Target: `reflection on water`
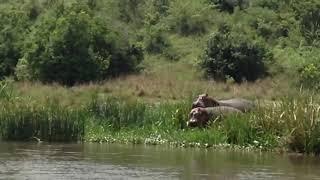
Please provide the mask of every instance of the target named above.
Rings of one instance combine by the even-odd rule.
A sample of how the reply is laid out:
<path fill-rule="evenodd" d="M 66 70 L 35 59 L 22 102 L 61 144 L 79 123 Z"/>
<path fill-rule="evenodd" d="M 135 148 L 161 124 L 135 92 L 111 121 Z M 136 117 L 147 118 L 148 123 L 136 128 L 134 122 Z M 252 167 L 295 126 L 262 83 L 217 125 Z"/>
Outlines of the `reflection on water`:
<path fill-rule="evenodd" d="M 0 179 L 300 179 L 320 179 L 320 158 L 291 155 L 280 155 L 269 153 L 232 152 L 198 149 L 171 148 L 160 146 L 143 146 L 104 144 L 47 144 L 43 143 L 39 144 L 25 143 L 0 143 Z"/>

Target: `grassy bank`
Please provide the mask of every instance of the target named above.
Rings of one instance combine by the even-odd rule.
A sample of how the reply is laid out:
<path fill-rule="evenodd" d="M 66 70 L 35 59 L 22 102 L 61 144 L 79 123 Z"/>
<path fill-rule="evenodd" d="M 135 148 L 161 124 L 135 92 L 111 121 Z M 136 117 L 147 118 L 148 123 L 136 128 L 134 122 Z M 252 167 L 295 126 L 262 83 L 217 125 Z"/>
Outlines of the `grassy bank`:
<path fill-rule="evenodd" d="M 6 140 L 31 140 L 35 137 L 45 141 L 74 141 L 145 144 L 164 144 L 176 146 L 208 147 L 213 146 L 223 146 L 252 147 L 267 150 L 277 149 L 308 153 L 320 153 L 320 127 L 319 123 L 320 113 L 320 107 L 312 96 L 301 93 L 293 97 L 282 98 L 275 101 L 257 101 L 258 107 L 254 112 L 236 117 L 230 117 L 213 123 L 206 129 L 190 129 L 185 127 L 192 100 L 192 93 L 188 98 L 150 103 L 144 100 L 126 96 L 114 96 L 96 89 L 94 92 L 89 86 L 90 91 L 82 89 L 69 89 L 58 86 L 40 86 L 49 89 L 53 93 L 44 95 L 37 93 L 33 96 L 32 89 L 28 96 L 24 93 L 23 88 L 18 89 L 15 87 L 21 85 L 6 83 L 2 86 L 0 93 L 0 125 L 1 139 Z M 66 96 L 58 96 L 59 92 Z M 103 86 L 94 85 L 95 88 Z"/>
<path fill-rule="evenodd" d="M 89 130 L 85 136 L 85 140 L 89 141 L 102 142 L 138 143 L 155 144 L 168 144 L 182 146 L 199 146 L 204 147 L 229 144 L 244 147 L 253 147 L 268 150 L 272 150 L 277 149 L 308 153 L 319 153 L 320 142 L 318 137 L 320 132 L 319 120 L 320 114 L 319 115 L 320 106 L 314 103 L 311 96 L 300 95 L 299 97 L 291 98 L 287 97 L 282 99 L 277 102 L 266 104 L 262 102 L 254 112 L 241 116 L 231 117 L 212 123 L 209 128 L 203 129 L 189 129 L 185 127 L 185 122 L 188 117 L 188 113 L 190 109 L 190 102 L 186 102 L 163 104 L 156 106 L 149 106 L 135 102 L 130 103 L 121 101 L 122 103 L 115 105 L 109 100 L 102 102 L 96 102 L 91 108 L 94 115 L 95 119 L 87 124 L 85 129 Z M 110 104 L 113 108 L 109 108 Z"/>

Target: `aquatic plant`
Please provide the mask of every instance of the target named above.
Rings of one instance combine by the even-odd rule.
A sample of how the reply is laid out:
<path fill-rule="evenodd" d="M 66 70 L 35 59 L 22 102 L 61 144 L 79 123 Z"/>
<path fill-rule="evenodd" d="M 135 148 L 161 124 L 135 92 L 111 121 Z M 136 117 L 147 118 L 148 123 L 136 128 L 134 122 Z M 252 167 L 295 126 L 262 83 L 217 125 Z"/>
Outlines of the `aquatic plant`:
<path fill-rule="evenodd" d="M 0 134 L 2 140 L 20 140 L 24 141 L 36 139 L 43 141 L 81 141 L 117 143 L 152 144 L 167 144 L 172 146 L 193 147 L 234 147 L 253 148 L 269 150 L 278 149 L 306 153 L 313 153 L 318 154 L 320 150 L 320 142 L 319 138 L 320 132 L 320 105 L 309 95 L 297 95 L 293 98 L 287 97 L 276 102 L 258 103 L 256 110 L 247 114 L 227 117 L 213 122 L 206 128 L 187 128 L 186 123 L 190 109 L 191 98 L 183 101 L 152 104 L 125 97 L 103 97 L 96 93 L 92 93 L 91 101 L 77 107 L 65 105 L 58 99 L 54 97 L 48 97 L 46 101 L 38 101 L 30 97 L 17 97 L 13 99 L 3 99 L 0 103 Z"/>
<path fill-rule="evenodd" d="M 131 102 L 128 104 L 124 101 L 118 101 L 115 99 L 109 99 L 103 103 L 101 102 L 91 107 L 95 115 L 99 120 L 90 121 L 91 126 L 85 129 L 100 126 L 100 130 L 96 133 L 86 134 L 85 139 L 89 141 L 108 142 L 142 143 L 151 144 L 173 144 L 181 146 L 195 146 L 208 147 L 220 144 L 229 144 L 233 146 L 253 147 L 261 149 L 276 149 L 274 148 L 306 153 L 319 153 L 320 142 L 318 136 L 320 133 L 319 123 L 320 113 L 320 106 L 314 102 L 311 96 L 300 95 L 293 98 L 288 97 L 280 100 L 280 101 L 267 104 L 262 102 L 254 112 L 249 113 L 242 116 L 233 116 L 211 123 L 209 127 L 205 128 L 188 129 L 184 124 L 188 117 L 188 110 L 190 110 L 187 102 L 179 104 L 170 103 L 152 106 L 137 102 Z M 113 106 L 113 108 L 106 108 Z"/>
<path fill-rule="evenodd" d="M 47 141 L 73 141 L 82 140 L 84 133 L 84 122 L 86 118 L 86 112 L 80 109 L 74 109 L 65 107 L 58 105 L 53 102 L 49 100 L 46 104 L 37 104 L 37 102 L 22 100 L 17 99 L 17 100 L 9 102 L 10 101 L 1 102 L 0 112 L 0 116 L 1 138 L 5 140 L 20 140 L 27 141 L 31 140 L 36 139 Z"/>

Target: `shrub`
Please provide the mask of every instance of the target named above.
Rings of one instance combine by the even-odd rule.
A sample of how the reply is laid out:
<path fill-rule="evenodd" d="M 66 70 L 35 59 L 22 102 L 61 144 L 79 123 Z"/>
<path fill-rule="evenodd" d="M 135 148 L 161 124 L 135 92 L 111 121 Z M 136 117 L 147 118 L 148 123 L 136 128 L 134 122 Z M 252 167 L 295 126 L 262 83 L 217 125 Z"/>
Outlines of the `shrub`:
<path fill-rule="evenodd" d="M 266 8 L 272 10 L 277 11 L 283 7 L 285 5 L 287 5 L 286 2 L 283 1 L 283 2 L 276 0 L 255 0 L 253 3 L 255 4 L 252 6 L 258 6 L 264 8 Z"/>
<path fill-rule="evenodd" d="M 309 12 L 317 8 L 319 8 L 320 2 L 317 0 L 303 0 L 305 1 L 297 0 L 291 0 L 286 3 L 287 7 L 288 6 L 292 9 L 295 14 L 295 16 L 298 20 L 299 19 L 304 15 Z"/>
<path fill-rule="evenodd" d="M 208 27 L 210 17 L 208 16 L 209 6 L 205 6 L 207 5 L 202 1 L 188 1 L 186 2 L 182 0 L 176 0 L 171 2 L 170 7 L 168 11 L 169 12 L 168 21 L 170 28 L 176 32 L 177 33 L 185 36 L 192 35 L 197 35 L 202 34 L 206 32 Z"/>
<path fill-rule="evenodd" d="M 279 14 L 269 9 L 267 9 L 258 7 L 256 8 L 252 8 L 247 10 L 247 16 L 250 16 L 248 17 L 243 17 L 249 19 L 249 26 L 256 30 L 257 34 L 264 38 L 268 40 L 276 40 L 281 37 L 288 37 L 289 35 L 289 31 L 296 26 L 294 26 L 296 22 L 292 17 L 291 19 L 291 14 Z"/>
<path fill-rule="evenodd" d="M 209 2 L 215 5 L 218 9 L 222 11 L 226 11 L 230 13 L 233 13 L 235 8 L 238 7 L 241 9 L 243 9 L 247 7 L 248 7 L 249 3 L 249 1 L 247 0 L 209 0 Z"/>
<path fill-rule="evenodd" d="M 310 45 L 314 45 L 320 47 L 320 8 L 320 4 L 319 7 L 318 7 L 307 12 L 302 16 L 301 25 L 301 30 L 306 40 Z"/>
<path fill-rule="evenodd" d="M 320 59 L 318 55 L 320 51 L 316 48 L 307 48 L 303 49 L 300 49 L 299 53 L 301 56 L 300 60 L 301 62 L 296 66 L 295 71 L 300 76 L 296 76 L 299 78 L 298 85 L 301 86 L 301 85 L 306 88 L 314 90 L 320 90 L 320 80 L 319 82 L 320 74 Z"/>
<path fill-rule="evenodd" d="M 165 52 L 163 51 L 171 45 L 166 35 L 162 29 L 156 26 L 151 26 L 147 28 L 146 27 L 145 38 L 144 36 L 145 47 L 146 51 L 150 53 L 160 53 Z"/>
<path fill-rule="evenodd" d="M 267 71 L 267 63 L 270 63 L 272 58 L 271 54 L 265 47 L 249 38 L 238 33 L 232 33 L 229 26 L 224 25 L 220 27 L 220 30 L 212 35 L 208 41 L 204 54 L 201 58 L 200 66 L 204 69 L 207 76 L 212 77 L 218 80 L 226 80 L 226 77 L 232 77 L 236 82 L 240 82 L 244 80 L 253 81 L 259 78 L 263 77 L 268 74 Z"/>
<path fill-rule="evenodd" d="M 158 12 L 163 15 L 166 15 L 170 5 L 170 0 L 152 0 L 153 5 L 157 12 Z"/>
<path fill-rule="evenodd" d="M 179 60 L 180 57 L 177 51 L 172 45 L 168 38 L 168 36 L 164 28 L 160 25 L 151 25 L 147 27 L 143 33 L 143 37 L 145 50 L 149 53 L 156 54 L 160 54 L 167 58 L 169 60 L 175 61 Z"/>
<path fill-rule="evenodd" d="M 320 24 L 320 9 L 320 2 L 317 0 L 306 0 L 302 1 L 296 0 L 291 0 L 288 4 L 289 6 L 293 11 L 296 19 L 300 21 L 300 30 L 309 45 L 311 45 L 320 46 L 320 30 L 319 32 Z"/>
<path fill-rule="evenodd" d="M 320 64 L 318 63 L 311 63 L 303 66 L 300 70 L 300 83 L 305 87 L 310 88 L 316 90 L 320 90 Z"/>
<path fill-rule="evenodd" d="M 143 0 L 118 0 L 118 6 L 120 14 L 120 19 L 128 23 L 128 22 L 132 22 L 139 23 L 143 16 L 143 12 L 142 8 L 145 3 L 145 1 Z"/>
<path fill-rule="evenodd" d="M 146 1 L 144 8 L 145 13 L 144 20 L 144 24 L 148 26 L 153 25 L 155 25 L 160 22 L 161 18 L 167 16 L 170 2 L 169 0 L 148 0 L 150 1 Z"/>
<path fill-rule="evenodd" d="M 92 15 L 92 13 L 87 5 L 80 3 L 75 3 L 56 14 L 47 14 L 33 29 L 26 42 L 23 60 L 27 62 L 21 64 L 26 65 L 29 70 L 29 74 L 32 78 L 40 80 L 44 82 L 56 82 L 68 85 L 85 82 L 103 79 L 107 77 L 119 75 L 119 74 L 132 72 L 136 70 L 143 57 L 141 48 L 129 44 L 128 40 L 121 37 L 120 33 L 116 33 L 111 30 L 106 28 L 107 24 Z"/>

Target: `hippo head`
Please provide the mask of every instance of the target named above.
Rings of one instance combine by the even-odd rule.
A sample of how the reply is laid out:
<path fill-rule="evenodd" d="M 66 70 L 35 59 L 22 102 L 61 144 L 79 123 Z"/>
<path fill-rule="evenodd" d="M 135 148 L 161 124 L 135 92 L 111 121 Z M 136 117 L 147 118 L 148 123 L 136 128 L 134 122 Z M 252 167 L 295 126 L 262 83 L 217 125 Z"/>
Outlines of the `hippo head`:
<path fill-rule="evenodd" d="M 206 109 L 199 107 L 192 109 L 189 115 L 190 117 L 188 118 L 190 118 L 188 122 L 187 121 L 187 126 L 190 127 L 200 127 L 206 125 L 209 120 L 209 115 L 207 111 L 206 110 Z"/>
<path fill-rule="evenodd" d="M 192 103 L 192 109 L 199 107 L 204 107 L 202 108 L 208 107 L 212 107 L 219 106 L 219 102 L 212 98 L 207 95 L 209 94 L 202 94 L 200 95 L 199 95 L 196 101 Z"/>

